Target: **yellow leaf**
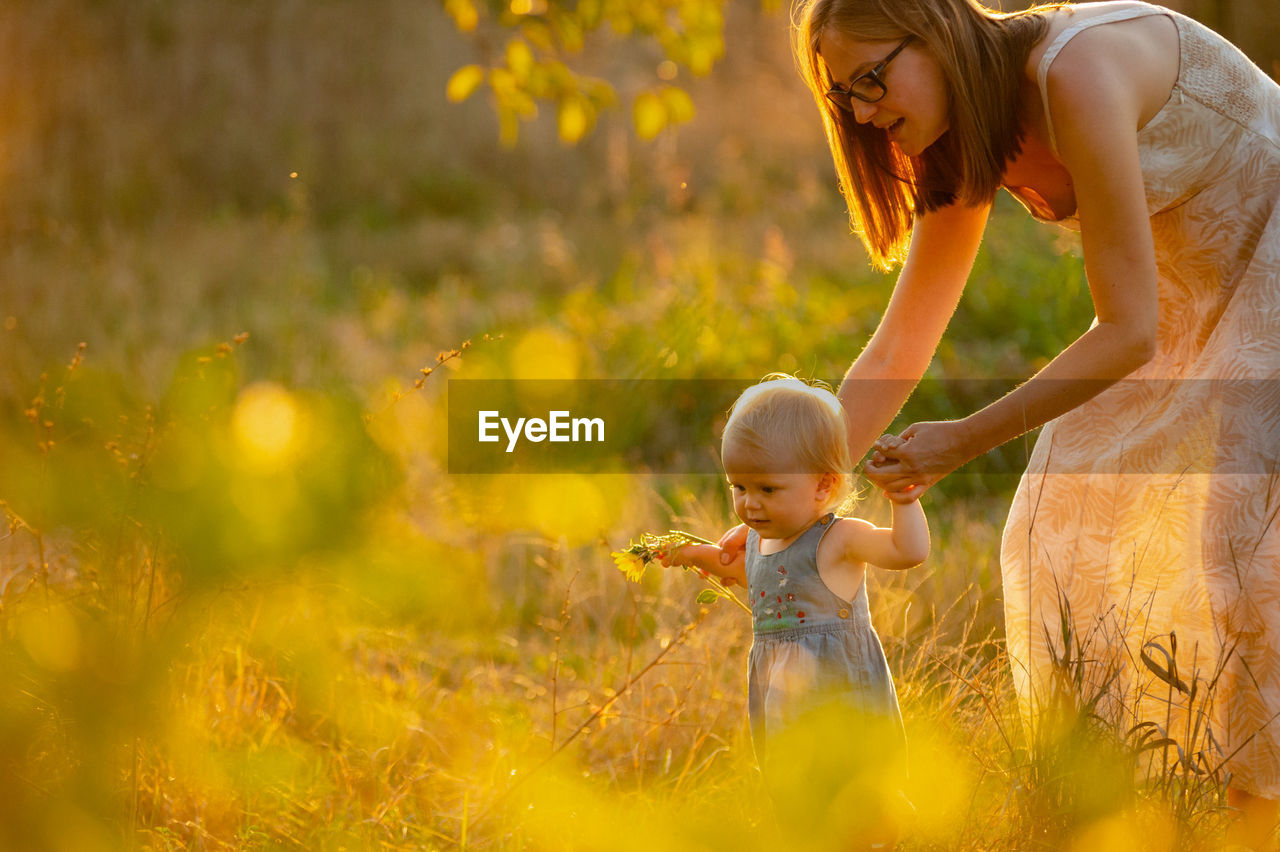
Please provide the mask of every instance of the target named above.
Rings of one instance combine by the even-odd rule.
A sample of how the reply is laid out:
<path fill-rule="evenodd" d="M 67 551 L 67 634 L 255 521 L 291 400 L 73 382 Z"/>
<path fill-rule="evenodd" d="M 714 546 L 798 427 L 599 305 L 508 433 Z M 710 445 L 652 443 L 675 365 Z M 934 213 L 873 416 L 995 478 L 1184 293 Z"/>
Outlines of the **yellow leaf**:
<path fill-rule="evenodd" d="M 715 62 L 723 53 L 723 43 L 718 37 L 704 37 L 689 40 L 687 62 L 692 73 L 697 76 L 705 76 L 710 72 Z"/>
<path fill-rule="evenodd" d="M 669 123 L 676 124 L 687 122 L 694 117 L 695 109 L 692 100 L 686 91 L 678 87 L 670 86 L 664 88 L 660 94 L 667 113 Z"/>
<path fill-rule="evenodd" d="M 537 118 L 538 114 L 538 109 L 536 101 L 526 91 L 520 90 L 513 93 L 510 103 L 520 117 L 526 120 L 531 120 Z"/>
<path fill-rule="evenodd" d="M 507 68 L 496 67 L 490 70 L 488 77 L 489 84 L 500 99 L 508 97 L 518 89 L 518 83 L 515 77 Z"/>
<path fill-rule="evenodd" d="M 580 98 L 569 98 L 561 102 L 558 117 L 558 128 L 560 140 L 566 144 L 571 145 L 579 141 L 590 127 L 591 117 L 586 106 Z"/>
<path fill-rule="evenodd" d="M 555 53 L 554 33 L 549 25 L 540 19 L 529 19 L 521 22 L 520 31 L 526 40 L 547 53 Z"/>
<path fill-rule="evenodd" d="M 517 78 L 524 78 L 528 76 L 534 65 L 534 56 L 527 43 L 519 39 L 514 39 L 508 42 L 506 50 L 506 58 L 507 66 Z"/>
<path fill-rule="evenodd" d="M 519 127 L 519 121 L 515 112 L 510 108 L 499 105 L 498 110 L 500 143 L 505 147 L 510 148 L 514 147 L 518 139 Z"/>
<path fill-rule="evenodd" d="M 635 23 L 631 15 L 627 13 L 625 5 L 621 4 L 609 4 L 606 10 L 608 21 L 615 34 L 624 38 L 630 35 L 635 27 Z"/>
<path fill-rule="evenodd" d="M 471 0 L 445 0 L 445 9 L 454 20 L 456 27 L 463 32 L 469 32 L 475 29 L 478 22 L 478 12 Z"/>
<path fill-rule="evenodd" d="M 484 80 L 484 71 L 479 65 L 469 64 L 460 68 L 451 75 L 446 86 L 446 95 L 449 101 L 457 103 L 466 100 L 478 87 Z"/>
<path fill-rule="evenodd" d="M 577 16 L 584 27 L 593 28 L 598 23 L 602 13 L 600 0 L 579 0 L 577 8 Z"/>
<path fill-rule="evenodd" d="M 580 20 L 572 16 L 564 16 L 558 22 L 558 29 L 561 41 L 567 53 L 576 53 L 582 50 L 584 43 L 584 33 L 583 26 Z"/>
<path fill-rule="evenodd" d="M 493 68 L 489 73 L 488 80 L 496 98 L 500 109 L 512 112 L 513 116 L 526 119 L 532 119 L 537 117 L 538 112 L 536 103 L 519 79 L 506 68 Z"/>
<path fill-rule="evenodd" d="M 637 134 L 643 139 L 649 140 L 654 138 L 664 129 L 668 120 L 667 109 L 660 97 L 652 92 L 644 92 L 635 99 L 633 106 L 633 118 Z"/>

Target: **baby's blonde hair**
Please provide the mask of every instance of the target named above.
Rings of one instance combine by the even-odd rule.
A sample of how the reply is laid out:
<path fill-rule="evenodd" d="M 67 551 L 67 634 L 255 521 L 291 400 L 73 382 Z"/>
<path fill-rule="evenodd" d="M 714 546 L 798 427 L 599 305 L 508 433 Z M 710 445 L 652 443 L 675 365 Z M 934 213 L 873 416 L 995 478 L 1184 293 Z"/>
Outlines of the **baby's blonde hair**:
<path fill-rule="evenodd" d="M 779 473 L 802 473 L 831 474 L 838 478 L 826 508 L 840 504 L 850 494 L 852 487 L 852 466 L 843 407 L 827 385 L 820 382 L 809 383 L 785 374 L 773 373 L 744 391 L 731 408 L 722 439 L 722 460 L 731 448 L 741 449 Z"/>

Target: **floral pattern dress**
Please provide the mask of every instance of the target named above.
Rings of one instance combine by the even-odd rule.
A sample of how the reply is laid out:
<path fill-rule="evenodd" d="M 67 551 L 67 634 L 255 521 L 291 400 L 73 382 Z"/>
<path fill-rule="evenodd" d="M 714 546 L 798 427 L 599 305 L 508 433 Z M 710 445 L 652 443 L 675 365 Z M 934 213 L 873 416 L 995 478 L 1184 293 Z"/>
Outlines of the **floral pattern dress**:
<path fill-rule="evenodd" d="M 1241 790 L 1280 799 L 1280 208 L 1280 88 L 1227 41 L 1187 17 L 1147 4 L 1129 3 L 1069 25 L 1051 44 L 1038 71 L 1043 95 L 1048 68 L 1064 45 L 1082 29 L 1148 15 L 1167 15 L 1178 29 L 1181 53 L 1179 78 L 1164 108 L 1139 132 L 1140 157 L 1159 273 L 1158 353 L 1143 369 L 1044 427 L 1015 497 L 1005 529 L 1001 553 L 1008 646 L 1016 686 L 1028 711 L 1051 694 L 1054 666 L 1074 657 L 1091 659 L 1086 689 L 1107 691 L 1103 706 L 1125 726 L 1148 720 L 1177 740 L 1189 711 L 1210 724 L 1188 747 L 1204 767 L 1223 766 Z"/>

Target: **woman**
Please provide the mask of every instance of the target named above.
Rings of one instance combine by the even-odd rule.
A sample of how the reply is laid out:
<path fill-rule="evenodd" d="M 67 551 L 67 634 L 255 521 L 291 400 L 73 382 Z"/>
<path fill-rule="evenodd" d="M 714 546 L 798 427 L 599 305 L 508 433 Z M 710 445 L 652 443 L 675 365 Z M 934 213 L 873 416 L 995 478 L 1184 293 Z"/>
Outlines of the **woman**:
<path fill-rule="evenodd" d="M 1280 785 L 1280 476 L 1280 400 L 1271 389 L 1280 367 L 1280 89 L 1227 42 L 1189 19 L 1137 2 L 1109 2 L 1000 15 L 967 0 L 802 0 L 794 42 L 801 70 L 818 103 L 854 226 L 878 266 L 903 265 L 882 322 L 842 382 L 851 449 L 858 458 L 888 426 L 925 370 L 964 288 L 996 190 L 1006 187 L 1036 218 L 1079 229 L 1096 318 L 1093 326 L 1019 389 L 962 420 L 911 424 L 900 448 L 873 456 L 866 472 L 886 492 L 915 492 L 996 446 L 1047 422 L 1011 508 L 1002 551 L 1008 645 L 1019 694 L 1029 708 L 1046 693 L 1053 638 L 1067 630 L 1099 657 L 1092 682 L 1112 684 L 1118 710 L 1165 723 L 1169 699 L 1186 706 L 1193 678 L 1200 677 L 1200 699 L 1220 664 L 1211 724 L 1218 748 L 1208 762 L 1226 759 L 1242 840 L 1258 847 L 1273 824 Z M 1145 649 L 1151 665 L 1135 666 Z"/>

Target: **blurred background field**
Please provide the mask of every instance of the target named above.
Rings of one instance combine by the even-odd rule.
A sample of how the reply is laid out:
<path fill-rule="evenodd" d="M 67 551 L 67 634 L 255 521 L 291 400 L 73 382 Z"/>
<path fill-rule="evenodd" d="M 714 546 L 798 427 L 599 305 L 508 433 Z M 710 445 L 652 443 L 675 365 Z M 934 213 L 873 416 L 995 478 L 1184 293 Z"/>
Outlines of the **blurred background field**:
<path fill-rule="evenodd" d="M 746 731 L 744 662 L 751 629 L 736 607 L 697 605 L 695 577 L 652 569 L 641 584 L 627 584 L 608 556 L 642 532 L 678 527 L 713 538 L 729 526 L 730 507 L 715 476 L 448 476 L 444 404 L 448 378 L 707 378 L 752 381 L 776 369 L 835 382 L 870 335 L 893 280 L 872 271 L 848 227 L 816 116 L 786 53 L 786 13 L 746 2 L 724 5 L 724 56 L 700 76 L 642 39 L 590 38 L 573 63 L 613 85 L 620 107 L 602 110 L 582 140 L 567 146 L 554 109 L 505 132 L 482 93 L 453 104 L 445 89 L 456 69 L 501 53 L 505 30 L 481 27 L 467 37 L 436 2 L 193 3 L 47 0 L 9 3 L 0 12 L 0 695 L 0 849 L 763 849 L 779 843 L 761 799 Z M 997 543 L 1013 475 L 957 476 L 930 495 L 936 553 L 921 570 L 870 580 L 874 615 L 895 672 L 911 738 L 917 822 L 907 848 L 1194 848 L 1212 841 L 1220 814 L 1211 795 L 1177 807 L 1173 795 L 1136 786 L 1125 760 L 1049 764 L 1019 733 L 1001 652 Z M 1091 313 L 1075 244 L 1001 200 L 964 301 L 930 376 L 1021 380 L 1088 325 Z M 627 103 L 657 82 L 687 89 L 693 117 L 642 139 Z M 983 398 L 931 402 L 931 416 L 961 414 Z"/>

